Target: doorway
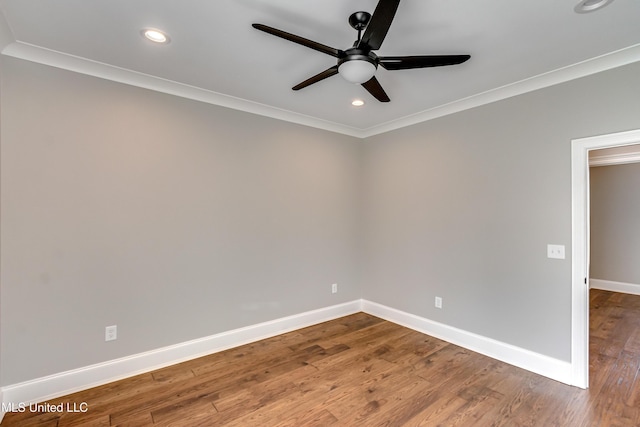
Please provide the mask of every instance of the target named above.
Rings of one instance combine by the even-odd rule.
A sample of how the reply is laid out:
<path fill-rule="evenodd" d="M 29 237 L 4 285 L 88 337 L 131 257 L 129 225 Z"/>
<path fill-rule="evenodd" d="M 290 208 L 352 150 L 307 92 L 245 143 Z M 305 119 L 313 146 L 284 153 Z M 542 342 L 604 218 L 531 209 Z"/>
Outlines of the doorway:
<path fill-rule="evenodd" d="M 576 139 L 572 141 L 571 152 L 572 187 L 572 300 L 571 355 L 572 385 L 587 389 L 589 385 L 589 259 L 590 261 L 589 242 L 590 223 L 589 214 L 589 152 L 593 150 L 640 144 L 640 129 L 619 133 Z"/>

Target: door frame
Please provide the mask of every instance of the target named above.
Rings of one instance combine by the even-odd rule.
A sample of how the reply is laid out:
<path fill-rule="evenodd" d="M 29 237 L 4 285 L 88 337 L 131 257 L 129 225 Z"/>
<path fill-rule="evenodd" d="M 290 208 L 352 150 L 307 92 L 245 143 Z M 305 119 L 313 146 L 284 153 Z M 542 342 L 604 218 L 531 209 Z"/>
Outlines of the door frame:
<path fill-rule="evenodd" d="M 589 154 L 591 150 L 631 145 L 640 143 L 640 129 L 572 140 L 571 148 L 572 226 L 572 303 L 571 350 L 572 384 L 585 389 L 589 387 L 589 283 L 588 278 L 590 257 L 589 246 L 590 220 L 589 196 L 590 192 L 589 181 Z"/>

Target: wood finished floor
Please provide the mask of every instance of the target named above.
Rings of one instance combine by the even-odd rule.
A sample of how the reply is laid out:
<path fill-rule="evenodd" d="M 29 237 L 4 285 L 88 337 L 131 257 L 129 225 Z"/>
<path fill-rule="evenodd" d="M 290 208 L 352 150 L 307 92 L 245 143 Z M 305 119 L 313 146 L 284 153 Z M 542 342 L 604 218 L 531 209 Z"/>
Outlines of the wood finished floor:
<path fill-rule="evenodd" d="M 583 390 L 559 383 L 363 313 L 357 314 L 67 396 L 49 403 L 88 403 L 87 413 L 12 413 L 5 415 L 3 426 L 278 426 L 640 426 L 640 296 L 591 290 L 591 389 Z"/>

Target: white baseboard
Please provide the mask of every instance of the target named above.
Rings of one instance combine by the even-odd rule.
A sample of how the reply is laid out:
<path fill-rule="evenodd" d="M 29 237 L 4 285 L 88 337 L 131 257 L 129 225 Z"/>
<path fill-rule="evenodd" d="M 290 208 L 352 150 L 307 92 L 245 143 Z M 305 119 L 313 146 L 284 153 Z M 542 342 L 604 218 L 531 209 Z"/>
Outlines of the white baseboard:
<path fill-rule="evenodd" d="M 521 368 L 572 386 L 572 366 L 570 362 L 563 361 L 469 332 L 462 330 L 411 314 L 369 301 L 363 300 L 362 307 L 364 312 L 443 340 L 470 350 Z"/>
<path fill-rule="evenodd" d="M 4 403 L 0 421 L 4 415 L 4 408 L 10 405 L 37 403 L 114 381 L 260 340 L 362 311 L 510 364 L 567 384 L 571 384 L 572 364 L 433 321 L 363 299 L 311 311 L 250 326 L 114 360 L 7 386 L 0 389 L 0 402 Z"/>
<path fill-rule="evenodd" d="M 150 371 L 274 336 L 362 311 L 360 300 L 311 311 L 221 333 L 210 336 L 122 358 L 44 377 L 21 383 L 7 386 L 0 389 L 0 401 L 4 403 L 2 417 L 6 407 L 11 404 L 28 404 L 40 402 Z"/>
<path fill-rule="evenodd" d="M 597 279 L 590 279 L 590 288 L 630 294 L 636 295 L 640 295 L 640 285 L 636 284 L 627 283 L 619 282 Z"/>

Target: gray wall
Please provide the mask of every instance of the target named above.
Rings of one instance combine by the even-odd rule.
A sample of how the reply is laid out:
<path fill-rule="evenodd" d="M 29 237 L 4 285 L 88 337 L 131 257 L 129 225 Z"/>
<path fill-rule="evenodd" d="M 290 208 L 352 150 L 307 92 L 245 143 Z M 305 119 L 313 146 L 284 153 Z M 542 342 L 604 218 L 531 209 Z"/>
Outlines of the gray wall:
<path fill-rule="evenodd" d="M 361 141 L 357 139 L 157 93 L 6 57 L 2 61 L 1 208 L 1 323 L 2 385 L 7 385 L 236 328 L 361 298 L 356 269 Z M 104 327 L 118 324 L 118 341 L 104 343 Z M 340 285 L 336 296 L 329 292 L 332 282 Z"/>
<path fill-rule="evenodd" d="M 2 58 L 1 115 L 1 385 L 10 384 L 361 297 L 563 360 L 570 359 L 570 261 L 547 260 L 546 243 L 565 244 L 570 255 L 570 139 L 640 127 L 640 64 L 635 64 L 360 141 L 355 139 L 105 81 L 10 58 Z M 104 326 L 118 323 L 119 339 L 110 343 L 103 342 Z M 435 295 L 445 298 L 442 311 L 432 307 Z M 328 290 L 332 282 L 340 283 L 340 293 L 332 296 Z"/>
<path fill-rule="evenodd" d="M 590 168 L 591 192 L 591 274 L 592 278 L 640 285 L 640 163 L 600 167 Z"/>
<path fill-rule="evenodd" d="M 370 138 L 366 141 L 363 167 L 365 228 L 361 269 L 364 298 L 475 333 L 566 361 L 570 361 L 571 253 L 571 140 L 575 138 L 640 128 L 640 63 L 620 68 Z M 548 243 L 566 245 L 567 260 L 546 259 L 546 247 Z M 434 296 L 443 297 L 443 309 L 434 308 Z"/>

